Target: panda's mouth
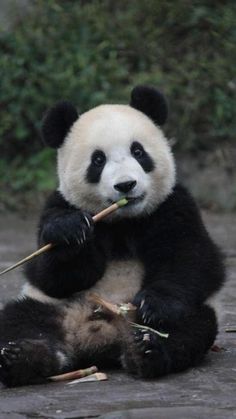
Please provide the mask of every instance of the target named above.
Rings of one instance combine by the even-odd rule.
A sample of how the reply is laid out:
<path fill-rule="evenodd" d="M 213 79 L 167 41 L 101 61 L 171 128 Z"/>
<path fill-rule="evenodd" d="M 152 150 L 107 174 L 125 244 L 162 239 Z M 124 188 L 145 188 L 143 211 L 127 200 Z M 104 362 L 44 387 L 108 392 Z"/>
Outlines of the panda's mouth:
<path fill-rule="evenodd" d="M 143 201 L 146 195 L 144 192 L 142 195 L 134 197 L 128 196 L 121 197 L 127 199 L 128 203 L 124 207 L 133 206 Z M 109 205 L 113 204 L 117 202 L 117 200 L 113 201 L 115 200 L 108 199 L 107 201 Z"/>
<path fill-rule="evenodd" d="M 142 194 L 142 195 L 135 197 L 131 197 L 127 196 L 125 197 L 128 201 L 127 206 L 135 205 L 141 202 L 145 198 L 145 194 Z"/>

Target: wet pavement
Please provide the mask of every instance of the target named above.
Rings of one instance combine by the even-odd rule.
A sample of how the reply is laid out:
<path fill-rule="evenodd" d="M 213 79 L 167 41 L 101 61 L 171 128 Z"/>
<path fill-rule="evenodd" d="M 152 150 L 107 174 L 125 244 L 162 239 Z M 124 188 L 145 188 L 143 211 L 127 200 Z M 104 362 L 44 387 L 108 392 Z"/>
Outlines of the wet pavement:
<path fill-rule="evenodd" d="M 121 372 L 108 372 L 108 381 L 95 383 L 82 383 L 71 386 L 65 383 L 23 387 L 14 389 L 6 389 L 0 386 L 0 419 L 47 418 L 69 419 L 86 418 L 127 419 L 156 418 L 160 419 L 179 418 L 184 419 L 207 418 L 211 415 L 215 419 L 236 418 L 236 333 L 226 333 L 225 329 L 230 326 L 236 326 L 236 312 L 235 308 L 236 292 L 236 214 L 221 215 L 205 213 L 203 215 L 210 232 L 225 253 L 228 275 L 227 283 L 217 298 L 220 315 L 220 322 L 219 333 L 216 344 L 226 349 L 220 352 L 210 352 L 201 366 L 180 374 L 173 375 L 153 381 L 147 381 L 135 379 Z M 0 269 L 3 269 L 35 250 L 35 240 L 36 218 L 23 218 L 17 215 L 0 215 Z M 22 269 L 19 268 L 0 278 L 1 284 L 1 304 L 16 296 L 23 283 Z"/>

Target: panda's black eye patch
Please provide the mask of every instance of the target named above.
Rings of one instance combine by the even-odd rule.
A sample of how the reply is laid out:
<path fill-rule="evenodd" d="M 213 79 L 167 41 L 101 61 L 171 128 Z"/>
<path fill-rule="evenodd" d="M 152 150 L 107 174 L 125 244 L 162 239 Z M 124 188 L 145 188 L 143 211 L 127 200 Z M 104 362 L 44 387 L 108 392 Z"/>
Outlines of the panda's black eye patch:
<path fill-rule="evenodd" d="M 142 167 L 145 172 L 147 173 L 153 170 L 155 166 L 153 161 L 151 157 L 145 150 L 141 144 L 137 141 L 134 141 L 131 146 L 130 150 L 132 155 L 139 163 Z"/>
<path fill-rule="evenodd" d="M 106 163 L 106 157 L 105 153 L 101 150 L 95 150 L 92 155 L 90 164 L 87 170 L 86 178 L 89 183 L 98 183 L 100 179 L 101 175 L 101 174 Z"/>

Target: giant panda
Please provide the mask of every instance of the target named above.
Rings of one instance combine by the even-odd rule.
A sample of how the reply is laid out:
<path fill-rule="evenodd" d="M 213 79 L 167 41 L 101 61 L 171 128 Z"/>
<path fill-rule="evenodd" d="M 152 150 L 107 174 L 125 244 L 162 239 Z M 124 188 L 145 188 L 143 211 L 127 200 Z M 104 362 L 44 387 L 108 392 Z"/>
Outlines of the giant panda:
<path fill-rule="evenodd" d="M 195 202 L 187 190 L 177 182 L 174 158 L 169 144 L 161 128 L 167 117 L 167 104 L 163 94 L 151 86 L 136 86 L 132 91 L 129 105 L 101 105 L 78 116 L 76 108 L 70 102 L 61 102 L 52 107 L 45 115 L 42 125 L 42 136 L 45 144 L 57 150 L 59 187 L 49 198 L 42 212 L 38 229 L 38 247 L 53 242 L 52 249 L 29 262 L 25 272 L 27 281 L 17 299 L 8 303 L 0 313 L 0 379 L 6 386 L 12 386 L 46 382 L 49 376 L 95 364 L 101 368 L 118 367 L 135 376 L 145 378 L 154 378 L 170 373 L 181 371 L 198 364 L 212 345 L 217 333 L 217 322 L 214 310 L 206 302 L 222 286 L 224 279 L 224 268 L 221 253 L 208 235 Z M 91 294 L 96 294 L 112 303 L 131 303 L 136 307 L 134 322 L 170 334 L 167 339 L 151 331 L 134 328 L 124 319 L 98 307 L 91 298 Z M 95 225 L 91 216 L 125 196 L 129 203 Z"/>

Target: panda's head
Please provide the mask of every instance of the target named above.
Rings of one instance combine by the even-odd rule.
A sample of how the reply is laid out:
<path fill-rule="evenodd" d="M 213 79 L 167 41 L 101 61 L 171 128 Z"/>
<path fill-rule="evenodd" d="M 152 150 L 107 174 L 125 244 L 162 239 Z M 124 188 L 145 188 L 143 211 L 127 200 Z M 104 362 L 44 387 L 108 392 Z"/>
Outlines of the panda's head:
<path fill-rule="evenodd" d="M 164 201 L 171 192 L 175 182 L 175 166 L 170 147 L 160 127 L 165 122 L 167 115 L 167 104 L 161 93 L 151 87 L 143 86 L 138 86 L 132 90 L 130 105 L 101 105 L 79 116 L 74 106 L 67 102 L 60 102 L 48 111 L 43 121 L 42 132 L 44 141 L 50 146 L 58 149 L 58 164 L 59 190 L 66 200 L 76 207 L 95 213 L 123 197 L 128 197 L 129 204 L 115 213 L 114 217 L 121 216 L 129 217 L 148 214 L 155 210 L 160 203 Z"/>

